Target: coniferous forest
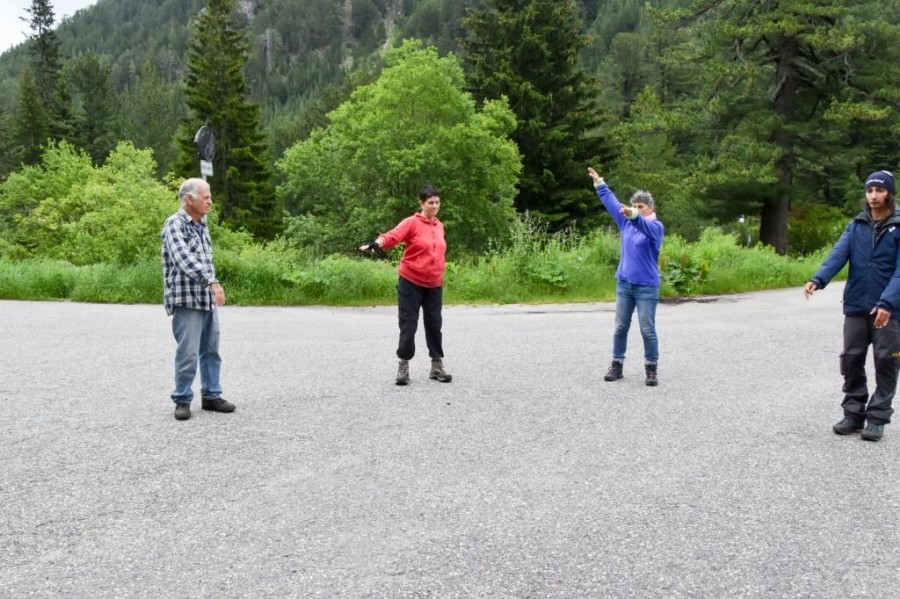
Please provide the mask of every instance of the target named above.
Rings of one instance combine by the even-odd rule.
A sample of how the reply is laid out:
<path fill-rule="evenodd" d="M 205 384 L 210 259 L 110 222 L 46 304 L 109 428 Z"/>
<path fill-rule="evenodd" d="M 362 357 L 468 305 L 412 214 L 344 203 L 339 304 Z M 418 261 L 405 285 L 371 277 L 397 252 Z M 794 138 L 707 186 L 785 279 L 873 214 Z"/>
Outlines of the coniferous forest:
<path fill-rule="evenodd" d="M 859 209 L 864 175 L 875 169 L 896 170 L 900 156 L 900 93 L 896 73 L 900 55 L 900 0 L 839 1 L 623 0 L 103 0 L 59 23 L 52 0 L 34 0 L 22 16 L 30 40 L 0 55 L 0 258 L 12 260 L 44 255 L 77 263 L 114 262 L 155 252 L 153 235 L 145 248 L 103 241 L 105 220 L 130 208 L 119 195 L 143 202 L 134 230 L 153 232 L 171 206 L 173 184 L 200 173 L 192 135 L 202 124 L 214 128 L 218 143 L 212 182 L 220 225 L 237 236 L 313 249 L 323 255 L 351 246 L 407 214 L 421 184 L 433 182 L 452 198 L 441 218 L 460 232 L 455 251 L 476 256 L 508 238 L 512 220 L 525 216 L 551 231 L 590 231 L 609 224 L 596 208 L 585 167 L 593 164 L 625 199 L 636 188 L 651 189 L 668 231 L 690 242 L 711 226 L 730 233 L 740 224 L 742 243 L 768 245 L 778 254 L 806 255 L 833 242 L 848 216 Z"/>

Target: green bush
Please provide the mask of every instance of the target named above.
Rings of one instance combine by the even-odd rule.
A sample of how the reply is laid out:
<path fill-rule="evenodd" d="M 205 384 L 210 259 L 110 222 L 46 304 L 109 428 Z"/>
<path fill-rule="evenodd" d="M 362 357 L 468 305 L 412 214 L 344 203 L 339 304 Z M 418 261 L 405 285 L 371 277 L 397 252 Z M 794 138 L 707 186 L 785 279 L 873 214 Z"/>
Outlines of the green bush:
<path fill-rule="evenodd" d="M 549 234 L 542 228 L 524 218 L 512 233 L 509 245 L 495 247 L 488 254 L 448 262 L 445 280 L 446 303 L 547 303 L 615 300 L 619 232 L 596 231 L 584 236 L 567 233 Z M 264 244 L 245 243 L 241 235 L 232 236 L 222 228 L 225 249 L 215 251 L 217 271 L 230 305 L 356 305 L 393 304 L 396 300 L 397 260 L 373 260 L 358 256 L 336 255 L 316 259 L 282 241 Z M 768 247 L 742 248 L 734 237 L 709 228 L 695 244 L 675 235 L 666 238 L 660 262 L 663 298 L 721 294 L 802 285 L 823 261 L 826 249 L 802 258 L 781 257 Z M 60 260 L 34 259 L 22 261 L 0 260 L 0 297 L 7 299 L 66 299 L 95 302 L 162 303 L 162 274 L 158 256 L 123 265 L 113 263 L 80 266 Z"/>
<path fill-rule="evenodd" d="M 789 223 L 790 254 L 795 255 L 808 255 L 826 247 L 830 247 L 837 241 L 850 219 L 844 212 L 837 208 L 819 203 L 813 204 L 803 203 L 792 206 Z"/>
<path fill-rule="evenodd" d="M 295 285 L 294 296 L 303 303 L 348 304 L 356 305 L 374 303 L 379 304 L 393 301 L 397 280 L 396 267 L 387 261 L 374 261 L 342 256 L 329 256 L 284 275 Z"/>
<path fill-rule="evenodd" d="M 119 303 L 153 303 L 162 301 L 162 277 L 158 260 L 136 263 L 126 267 L 110 264 L 79 266 L 63 261 L 37 259 L 13 262 L 0 261 L 0 296 L 4 299 L 37 300 L 64 299 L 88 302 Z"/>
<path fill-rule="evenodd" d="M 66 261 L 80 265 L 105 263 L 130 265 L 159 254 L 159 232 L 166 217 L 178 208 L 174 192 L 156 181 L 154 175 L 155 164 L 149 151 L 136 149 L 128 143 L 121 144 L 109 156 L 104 166 L 94 168 L 84 154 L 64 143 L 47 149 L 41 166 L 25 168 L 0 185 L 0 211 L 9 215 L 6 228 L 0 230 L 5 242 L 0 247 L 7 259 L 25 256 Z"/>
<path fill-rule="evenodd" d="M 37 260 L 39 261 L 12 262 L 0 261 L 0 296 L 4 299 L 41 300 L 69 298 L 76 285 L 78 278 L 77 273 L 70 263 L 58 261 Z"/>

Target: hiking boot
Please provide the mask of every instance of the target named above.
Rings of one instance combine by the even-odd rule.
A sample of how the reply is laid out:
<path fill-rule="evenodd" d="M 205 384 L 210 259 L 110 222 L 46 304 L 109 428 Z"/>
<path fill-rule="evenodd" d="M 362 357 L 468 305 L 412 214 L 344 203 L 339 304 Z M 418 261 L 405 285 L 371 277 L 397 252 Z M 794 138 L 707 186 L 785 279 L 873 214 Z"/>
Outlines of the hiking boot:
<path fill-rule="evenodd" d="M 833 432 L 839 435 L 848 435 L 854 433 L 861 432 L 863 429 L 864 422 L 862 421 L 846 417 L 844 417 L 841 421 L 833 425 Z"/>
<path fill-rule="evenodd" d="M 409 367 L 408 360 L 400 360 L 396 380 L 396 385 L 403 386 L 408 384 L 409 380 Z"/>
<path fill-rule="evenodd" d="M 623 378 L 623 366 L 622 362 L 617 361 L 613 360 L 611 365 L 604 377 L 604 381 L 615 381 Z"/>
<path fill-rule="evenodd" d="M 227 413 L 233 412 L 236 408 L 234 404 L 221 398 L 202 398 L 201 407 L 203 410 Z"/>
<path fill-rule="evenodd" d="M 658 386 L 657 371 L 657 364 L 646 364 L 645 367 L 646 375 L 645 384 L 648 386 Z"/>
<path fill-rule="evenodd" d="M 868 441 L 879 441 L 883 436 L 884 424 L 880 424 L 869 423 L 865 427 L 861 434 L 861 438 Z"/>
<path fill-rule="evenodd" d="M 191 415 L 190 403 L 179 403 L 175 405 L 174 416 L 175 420 L 186 420 L 190 419 Z"/>
<path fill-rule="evenodd" d="M 431 368 L 429 374 L 430 379 L 446 383 L 451 382 L 452 376 L 444 371 L 441 359 L 432 359 L 431 364 Z"/>

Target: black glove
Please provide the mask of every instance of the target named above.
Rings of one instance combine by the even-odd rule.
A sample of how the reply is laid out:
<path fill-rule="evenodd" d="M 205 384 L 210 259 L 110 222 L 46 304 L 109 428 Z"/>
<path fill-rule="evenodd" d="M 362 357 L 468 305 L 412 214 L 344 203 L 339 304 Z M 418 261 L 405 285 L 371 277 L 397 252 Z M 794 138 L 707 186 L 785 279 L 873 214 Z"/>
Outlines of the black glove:
<path fill-rule="evenodd" d="M 366 247 L 367 251 L 375 252 L 375 251 L 380 249 L 380 247 L 377 242 L 378 241 L 372 241 L 365 245 L 367 246 Z"/>

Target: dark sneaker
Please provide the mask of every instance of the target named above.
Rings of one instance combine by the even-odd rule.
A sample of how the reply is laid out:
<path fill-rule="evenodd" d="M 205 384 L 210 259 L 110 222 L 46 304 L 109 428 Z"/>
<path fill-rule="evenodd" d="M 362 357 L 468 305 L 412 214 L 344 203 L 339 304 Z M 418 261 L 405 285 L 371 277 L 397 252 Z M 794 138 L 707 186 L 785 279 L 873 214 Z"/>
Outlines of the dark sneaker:
<path fill-rule="evenodd" d="M 653 364 L 645 364 L 646 377 L 645 384 L 648 386 L 658 386 L 657 371 L 657 365 Z"/>
<path fill-rule="evenodd" d="M 884 424 L 878 424 L 868 423 L 865 427 L 861 434 L 861 438 L 868 441 L 879 441 L 883 436 Z"/>
<path fill-rule="evenodd" d="M 406 386 L 409 382 L 409 367 L 408 360 L 400 360 L 399 362 L 398 371 L 396 379 L 396 385 L 401 386 Z"/>
<path fill-rule="evenodd" d="M 446 383 L 452 382 L 452 376 L 444 371 L 441 359 L 432 359 L 431 364 L 431 368 L 429 374 L 430 379 Z"/>
<path fill-rule="evenodd" d="M 623 378 L 623 366 L 622 362 L 614 360 L 611 365 L 604 377 L 604 381 L 615 381 Z"/>
<path fill-rule="evenodd" d="M 190 403 L 180 403 L 176 405 L 174 412 L 174 418 L 177 420 L 186 420 L 190 419 L 191 415 Z"/>
<path fill-rule="evenodd" d="M 845 417 L 839 422 L 833 425 L 833 432 L 839 435 L 848 435 L 854 433 L 861 432 L 863 429 L 864 422 L 862 421 Z"/>
<path fill-rule="evenodd" d="M 233 403 L 227 401 L 221 398 L 216 398 L 214 399 L 202 399 L 202 404 L 201 406 L 203 410 L 227 413 L 235 411 L 236 407 Z"/>

